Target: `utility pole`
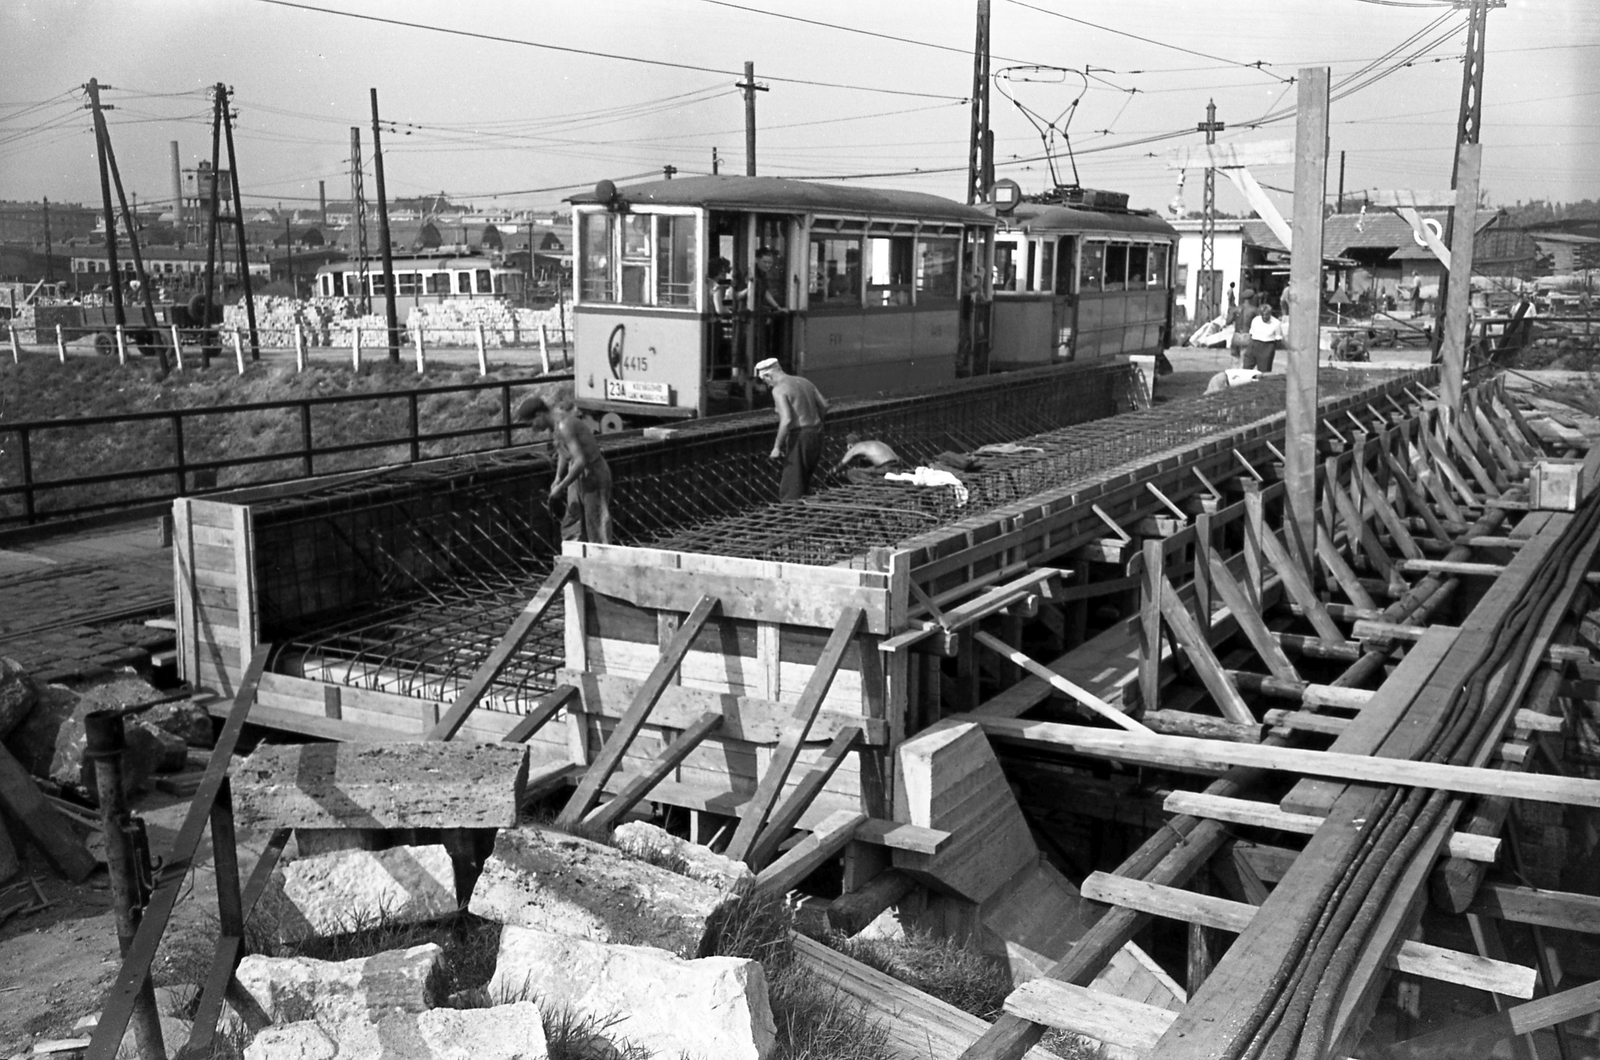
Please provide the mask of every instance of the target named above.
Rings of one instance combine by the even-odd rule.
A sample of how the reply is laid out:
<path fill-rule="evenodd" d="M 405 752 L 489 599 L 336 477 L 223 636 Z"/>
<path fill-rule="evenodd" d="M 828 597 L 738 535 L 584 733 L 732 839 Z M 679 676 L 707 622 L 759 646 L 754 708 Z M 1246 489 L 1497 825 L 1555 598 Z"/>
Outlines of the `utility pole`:
<path fill-rule="evenodd" d="M 755 81 L 753 62 L 748 61 L 744 63 L 745 80 L 735 85 L 743 91 L 745 99 L 746 153 L 746 176 L 756 176 L 756 122 L 755 91 L 768 92 L 768 87 Z"/>
<path fill-rule="evenodd" d="M 43 219 L 46 256 L 45 267 L 45 276 L 46 282 L 53 283 L 53 249 L 48 197 L 44 197 L 43 202 Z"/>
<path fill-rule="evenodd" d="M 121 290 L 121 275 L 116 250 L 115 218 L 112 204 L 110 180 L 106 156 L 107 139 L 102 135 L 104 123 L 97 79 L 92 78 L 85 87 L 89 97 L 96 135 L 97 157 L 102 194 L 108 267 L 110 271 L 110 286 L 113 298 L 115 320 L 117 325 L 125 325 L 126 321 Z"/>
<path fill-rule="evenodd" d="M 1468 0 L 1470 5 L 1456 137 L 1452 154 L 1451 190 L 1457 190 L 1460 171 L 1460 149 L 1463 145 L 1479 143 L 1487 16 L 1490 7 L 1504 7 L 1504 0 Z M 1432 344 L 1433 357 L 1438 360 L 1444 336 L 1447 302 L 1450 296 L 1450 271 L 1441 275 Z M 1446 216 L 1443 240 L 1446 246 L 1454 247 L 1454 228 L 1459 210 L 1452 209 Z M 1464 222 L 1475 226 L 1476 203 Z M 1464 296 L 1470 301 L 1470 283 Z"/>
<path fill-rule="evenodd" d="M 295 277 L 293 269 L 292 248 L 292 234 L 289 217 L 286 215 L 284 219 L 285 225 L 285 238 L 286 256 L 285 269 L 294 297 L 298 298 L 298 291 L 295 281 Z"/>
<path fill-rule="evenodd" d="M 151 287 L 143 263 L 139 241 L 136 209 L 130 209 L 123 187 L 108 130 L 102 118 L 99 124 L 99 133 L 103 138 L 103 154 L 108 166 L 128 235 L 130 250 L 140 291 L 145 328 L 153 330 L 158 326 L 153 305 Z M 161 373 L 164 377 L 169 369 L 164 346 L 157 340 L 155 344 L 160 358 Z"/>
<path fill-rule="evenodd" d="M 180 154 L 178 141 L 170 141 L 170 174 L 173 209 L 173 223 L 177 236 L 178 246 L 182 247 L 186 241 L 183 206 Z"/>
<path fill-rule="evenodd" d="M 325 181 L 319 179 L 318 183 L 319 219 L 319 226 L 325 229 L 327 226 L 327 213 Z"/>
<path fill-rule="evenodd" d="M 391 244 L 381 147 L 377 89 L 372 87 L 370 93 L 374 145 L 373 149 L 375 180 L 378 202 L 380 241 L 383 269 L 386 310 L 385 314 L 390 362 L 397 365 L 400 359 L 398 326 Z"/>
<path fill-rule="evenodd" d="M 1307 578 L 1315 573 L 1317 501 L 1316 488 L 1318 418 L 1317 413 L 1325 199 L 1330 93 L 1330 67 L 1301 68 L 1298 73 L 1291 270 L 1291 287 L 1296 297 L 1287 309 L 1290 319 L 1286 371 L 1285 479 L 1287 507 L 1284 523 L 1289 551 Z"/>
<path fill-rule="evenodd" d="M 369 291 L 370 281 L 368 262 L 369 258 L 366 222 L 366 199 L 364 189 L 364 170 L 361 153 L 359 127 L 351 127 L 351 168 L 352 222 L 355 227 L 355 248 L 357 255 L 359 290 L 356 307 L 362 316 L 370 311 Z"/>
<path fill-rule="evenodd" d="M 250 277 L 246 230 L 242 207 L 242 198 L 232 130 L 232 115 L 228 97 L 229 90 L 219 83 L 219 87 L 222 91 L 222 107 L 223 129 L 227 147 L 240 270 L 249 328 L 252 360 L 260 360 L 259 338 Z"/>
<path fill-rule="evenodd" d="M 1341 149 L 1340 156 L 1338 187 L 1336 205 L 1336 213 L 1342 214 L 1343 210 L 1343 206 L 1345 182 L 1345 172 L 1346 152 Z"/>
<path fill-rule="evenodd" d="M 970 204 L 987 201 L 994 181 L 993 136 L 990 127 L 989 89 L 990 83 L 990 0 L 978 0 L 974 62 L 973 88 L 971 95 L 971 124 L 969 138 L 969 170 L 966 202 Z"/>
<path fill-rule="evenodd" d="M 719 167 L 720 163 L 717 146 L 711 149 L 712 153 L 711 166 L 713 175 L 719 174 Z"/>
<path fill-rule="evenodd" d="M 678 171 L 677 167 L 669 164 L 663 167 L 664 179 L 671 180 Z"/>
<path fill-rule="evenodd" d="M 1214 287 L 1218 286 L 1215 275 L 1216 171 L 1214 166 L 1208 164 L 1205 170 L 1203 189 L 1202 222 L 1200 256 L 1197 273 L 1194 322 L 1212 319 L 1220 308 L 1215 304 Z M 1206 121 L 1198 124 L 1197 129 L 1205 133 L 1207 145 L 1215 145 L 1216 133 L 1226 128 L 1225 123 L 1217 121 L 1214 99 L 1208 101 Z"/>
<path fill-rule="evenodd" d="M 213 87 L 213 116 L 212 147 L 209 177 L 210 185 L 207 197 L 206 232 L 206 256 L 204 315 L 201 321 L 202 367 L 209 367 L 213 346 L 207 340 L 215 303 L 217 262 L 219 246 L 218 227 L 220 216 L 220 147 L 221 141 L 223 85 L 219 83 Z M 197 193 L 205 190 L 197 185 Z"/>

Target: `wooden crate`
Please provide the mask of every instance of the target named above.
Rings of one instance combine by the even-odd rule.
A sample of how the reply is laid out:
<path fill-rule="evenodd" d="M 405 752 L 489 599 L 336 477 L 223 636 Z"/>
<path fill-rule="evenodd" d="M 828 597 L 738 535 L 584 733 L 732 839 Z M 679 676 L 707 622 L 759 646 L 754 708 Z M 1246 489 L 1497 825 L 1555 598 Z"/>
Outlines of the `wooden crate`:
<path fill-rule="evenodd" d="M 255 589 L 251 512 L 247 506 L 216 501 L 181 498 L 174 502 L 174 589 L 178 618 L 179 673 L 194 687 L 208 689 L 231 700 L 259 636 L 259 615 Z"/>

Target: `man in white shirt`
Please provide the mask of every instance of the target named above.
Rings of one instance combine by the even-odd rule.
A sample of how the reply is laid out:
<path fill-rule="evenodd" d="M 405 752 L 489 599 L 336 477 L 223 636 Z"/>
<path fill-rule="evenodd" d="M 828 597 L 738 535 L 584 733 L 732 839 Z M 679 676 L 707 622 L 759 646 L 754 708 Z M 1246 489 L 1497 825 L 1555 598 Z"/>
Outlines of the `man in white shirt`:
<path fill-rule="evenodd" d="M 1253 368 L 1265 373 L 1271 372 L 1276 349 L 1285 337 L 1283 323 L 1273 312 L 1270 301 L 1263 297 L 1259 312 L 1249 324 L 1250 341 L 1241 358 L 1243 368 Z"/>

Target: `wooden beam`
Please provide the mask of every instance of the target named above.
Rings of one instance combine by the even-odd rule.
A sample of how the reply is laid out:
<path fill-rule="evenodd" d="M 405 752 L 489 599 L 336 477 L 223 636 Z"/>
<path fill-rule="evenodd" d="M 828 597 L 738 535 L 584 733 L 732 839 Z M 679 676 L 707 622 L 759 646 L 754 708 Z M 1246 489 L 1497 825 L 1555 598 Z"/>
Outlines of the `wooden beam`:
<path fill-rule="evenodd" d="M 1270 632 L 1241 585 L 1216 552 L 1209 551 L 1207 568 L 1212 586 L 1238 622 L 1241 631 L 1273 675 L 1283 680 L 1299 682 L 1303 680 Z"/>
<path fill-rule="evenodd" d="M 955 720 L 979 724 L 993 739 L 1020 745 L 1045 745 L 1117 761 L 1202 772 L 1241 766 L 1335 778 L 1369 784 L 1410 786 L 1469 794 L 1503 795 L 1511 798 L 1600 808 L 1600 779 L 1505 773 L 1484 768 L 1363 755 L 1120 732 L 1105 729 L 968 714 L 955 716 Z"/>
<path fill-rule="evenodd" d="M 1160 612 L 1177 641 L 1199 674 L 1203 683 L 1224 716 L 1235 723 L 1252 725 L 1258 722 L 1227 675 L 1204 634 L 1194 622 L 1193 617 L 1180 600 L 1170 581 L 1163 576 L 1159 588 Z"/>
<path fill-rule="evenodd" d="M 843 729 L 827 746 L 814 764 L 795 786 L 784 801 L 770 814 L 768 823 L 745 861 L 753 867 L 764 865 L 771 861 L 784 841 L 839 766 L 861 735 L 861 729 Z"/>
<path fill-rule="evenodd" d="M 1346 639 L 1320 599 L 1316 595 L 1305 571 L 1290 557 L 1283 544 L 1269 527 L 1261 534 L 1261 544 L 1268 560 L 1281 577 L 1285 589 L 1294 601 L 1302 606 L 1320 637 L 1335 644 L 1345 644 Z"/>
<path fill-rule="evenodd" d="M 1315 545 L 1316 499 L 1317 374 L 1319 361 L 1326 169 L 1328 147 L 1329 67 L 1308 67 L 1299 72 L 1295 149 L 1294 229 L 1291 256 L 1291 286 L 1296 298 L 1288 308 L 1289 322 L 1285 433 L 1286 535 L 1303 575 L 1309 577 Z"/>
<path fill-rule="evenodd" d="M 1441 347 L 1440 383 L 1442 399 L 1450 416 L 1457 419 L 1462 413 L 1462 390 L 1464 382 L 1471 281 L 1482 152 L 1481 144 L 1471 143 L 1458 146 L 1456 189 L 1443 339 Z"/>
<path fill-rule="evenodd" d="M 454 736 L 494 681 L 518 651 L 549 608 L 558 598 L 567 581 L 576 573 L 576 565 L 569 559 L 557 558 L 550 574 L 468 682 L 449 709 L 428 733 L 428 740 L 449 740 Z"/>
<path fill-rule="evenodd" d="M 1167 169 L 1180 169 L 1223 168 L 1295 164 L 1296 141 L 1286 139 L 1248 143 L 1223 143 L 1190 145 L 1170 150 L 1167 155 Z"/>
<path fill-rule="evenodd" d="M 842 895 L 829 904 L 826 914 L 830 929 L 846 936 L 852 936 L 860 932 L 883 912 L 898 902 L 916 886 L 916 880 L 897 869 L 890 868 L 877 875 L 858 890 Z"/>
<path fill-rule="evenodd" d="M 1376 512 L 1403 555 L 1409 559 L 1421 559 L 1424 554 L 1387 498 L 1385 492 L 1363 465 L 1357 464 L 1355 471 L 1365 500 Z"/>
<path fill-rule="evenodd" d="M 778 800 L 795 762 L 862 620 L 862 610 L 853 607 L 845 609 L 834 626 L 791 717 L 790 725 L 778 742 L 771 760 L 742 816 L 725 856 L 736 861 L 745 860 Z"/>
<path fill-rule="evenodd" d="M 66 818 L 44 798 L 37 785 L 24 767 L 4 746 L 0 744 L 0 805 L 22 828 L 27 837 L 63 875 L 74 882 L 81 882 L 95 870 L 97 863 L 81 838 L 73 831 Z M 0 830 L 5 827 L 0 819 Z"/>
<path fill-rule="evenodd" d="M 1171 813 L 1188 815 L 1312 836 L 1325 820 L 1325 816 L 1287 812 L 1272 804 L 1253 800 L 1210 795 L 1199 792 L 1172 791 L 1164 801 L 1163 808 Z M 1447 849 L 1451 855 L 1479 862 L 1492 863 L 1498 855 L 1501 843 L 1497 837 L 1476 835 L 1459 832 L 1451 835 Z"/>
<path fill-rule="evenodd" d="M 1176 1016 L 1172 1011 L 1142 1002 L 1128 1000 L 1116 995 L 1047 978 L 1038 978 L 1023 984 L 1006 997 L 1003 1008 L 1007 1014 L 1097 1041 L 1138 1055 L 1153 1047 Z"/>
<path fill-rule="evenodd" d="M 867 815 L 858 811 L 840 810 L 830 815 L 811 834 L 758 874 L 752 889 L 782 895 L 798 884 L 824 863 L 839 853 L 852 838 L 857 830 L 867 819 Z"/>
<path fill-rule="evenodd" d="M 1569 930 L 1600 935 L 1600 897 L 1572 892 L 1545 890 L 1508 884 L 1485 882 L 1466 911 L 1478 915 L 1531 925 Z"/>
<path fill-rule="evenodd" d="M 1515 1006 L 1494 1014 L 1470 1021 L 1453 1023 L 1438 1031 L 1394 1045 L 1386 1054 L 1392 1060 L 1457 1060 L 1461 1057 L 1492 1055 L 1499 1044 L 1507 1039 L 1558 1025 L 1600 1011 L 1600 980 Z"/>
<path fill-rule="evenodd" d="M 662 693 L 677 671 L 690 647 L 718 606 L 718 599 L 706 594 L 701 597 L 674 635 L 625 715 L 619 722 L 594 762 L 589 766 L 572 797 L 557 819 L 557 826 L 569 829 L 579 822 L 597 800 L 602 788 L 616 769 Z"/>
<path fill-rule="evenodd" d="M 1096 871 L 1085 880 L 1080 891 L 1085 898 L 1172 919 L 1242 934 L 1256 917 L 1258 906 Z M 1537 976 L 1532 968 L 1409 940 L 1402 943 L 1388 962 L 1390 967 L 1406 973 L 1516 997 L 1532 998 Z"/>
<path fill-rule="evenodd" d="M 1340 553 L 1329 532 L 1320 522 L 1317 528 L 1317 553 L 1325 568 L 1356 607 L 1375 609 L 1376 603 L 1361 584 L 1359 578 Z M 1330 487 L 1335 492 L 1340 488 L 1335 484 Z"/>
<path fill-rule="evenodd" d="M 977 641 L 1021 667 L 1035 677 L 1046 682 L 1053 688 L 1124 729 L 1137 732 L 1152 731 L 1120 710 L 1018 650 L 1011 647 L 992 635 L 980 630 L 972 634 Z"/>
<path fill-rule="evenodd" d="M 1452 541 L 1451 535 L 1436 514 L 1421 488 L 1413 481 L 1409 472 L 1387 447 L 1381 449 L 1382 456 L 1390 471 L 1391 478 L 1398 484 L 1405 495 L 1409 506 L 1421 517 L 1430 534 L 1440 541 L 1448 543 Z"/>
<path fill-rule="evenodd" d="M 503 742 L 512 743 L 524 743 L 536 733 L 579 693 L 575 686 L 563 684 L 558 686 L 540 698 L 526 716 L 520 721 L 502 738 Z"/>
<path fill-rule="evenodd" d="M 720 729 L 724 719 L 721 714 L 707 713 L 676 737 L 652 759 L 647 768 L 635 777 L 619 792 L 608 801 L 590 811 L 583 819 L 584 824 L 609 830 L 630 809 L 649 794 L 654 787 L 680 765 L 683 761 L 700 743 Z"/>

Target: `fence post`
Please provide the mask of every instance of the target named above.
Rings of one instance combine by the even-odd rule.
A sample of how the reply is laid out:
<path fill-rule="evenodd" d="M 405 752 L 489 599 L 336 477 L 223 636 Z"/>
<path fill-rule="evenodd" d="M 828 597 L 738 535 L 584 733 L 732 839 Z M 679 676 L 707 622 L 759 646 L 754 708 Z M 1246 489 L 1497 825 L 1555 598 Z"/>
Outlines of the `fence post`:
<path fill-rule="evenodd" d="M 178 326 L 175 324 L 171 326 L 171 334 L 173 345 L 175 360 L 175 364 L 178 371 L 183 371 L 183 357 L 181 341 L 181 334 Z"/>
<path fill-rule="evenodd" d="M 414 339 L 417 373 L 424 374 L 426 365 L 425 358 L 425 344 L 423 327 L 419 324 L 414 333 Z"/>
<path fill-rule="evenodd" d="M 233 333 L 233 341 L 236 359 L 238 374 L 242 376 L 246 373 L 246 369 L 242 343 L 242 339 L 241 332 L 236 329 Z"/>
<path fill-rule="evenodd" d="M 299 405 L 304 473 L 307 478 L 314 476 L 314 461 L 312 443 L 312 427 L 311 408 L 309 403 L 304 402 Z"/>
<path fill-rule="evenodd" d="M 488 375 L 488 369 L 484 328 L 481 322 L 475 325 L 475 335 L 480 375 Z"/>
<path fill-rule="evenodd" d="M 63 334 L 61 324 L 55 325 L 56 337 L 56 341 L 58 352 L 58 356 L 60 363 L 66 364 L 66 354 Z"/>
<path fill-rule="evenodd" d="M 358 324 L 352 330 L 352 368 L 359 371 L 361 364 L 361 330 Z"/>
<path fill-rule="evenodd" d="M 181 411 L 172 413 L 172 422 L 176 462 L 174 471 L 176 482 L 176 496 L 183 496 L 187 495 L 186 468 L 184 453 L 184 442 Z"/>
<path fill-rule="evenodd" d="M 20 363 L 20 341 L 17 328 L 13 325 L 9 329 L 10 342 L 14 363 Z"/>
<path fill-rule="evenodd" d="M 420 430 L 419 401 L 417 392 L 413 390 L 408 393 L 408 411 L 410 443 L 410 460 L 414 463 L 420 461 Z"/>
<path fill-rule="evenodd" d="M 27 523 L 31 525 L 35 518 L 34 482 L 31 461 L 31 447 L 30 432 L 26 427 L 17 431 L 19 435 L 24 505 L 24 510 Z"/>
<path fill-rule="evenodd" d="M 304 372 L 306 368 L 306 348 L 301 325 L 297 320 L 294 324 L 294 341 L 296 357 L 297 372 Z"/>
<path fill-rule="evenodd" d="M 547 331 L 547 326 L 541 322 L 539 330 L 539 349 L 542 365 L 543 374 L 549 374 L 551 370 L 548 348 Z"/>

